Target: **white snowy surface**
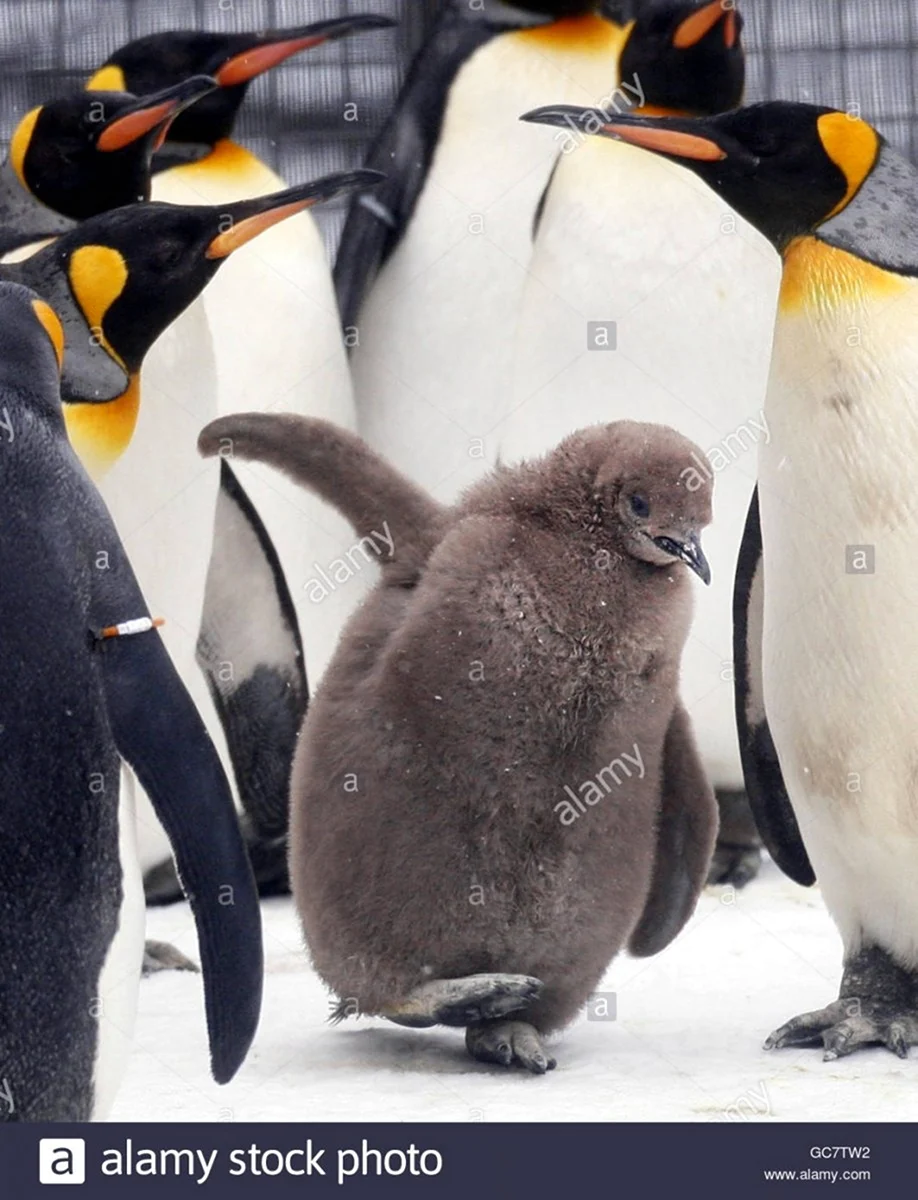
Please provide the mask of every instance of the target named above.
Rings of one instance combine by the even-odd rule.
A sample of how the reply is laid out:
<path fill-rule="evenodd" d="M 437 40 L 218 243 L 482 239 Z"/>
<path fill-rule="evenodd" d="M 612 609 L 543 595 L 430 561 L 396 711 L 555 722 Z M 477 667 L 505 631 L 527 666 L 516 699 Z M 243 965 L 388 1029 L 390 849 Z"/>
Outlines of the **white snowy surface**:
<path fill-rule="evenodd" d="M 918 1055 L 904 1063 L 884 1050 L 872 1049 L 829 1064 L 814 1050 L 762 1051 L 764 1037 L 787 1018 L 835 999 L 840 969 L 840 942 L 817 891 L 798 888 L 769 863 L 760 878 L 742 892 L 708 888 L 689 927 L 664 953 L 651 960 L 620 959 L 613 964 L 602 987 L 618 995 L 618 1021 L 604 1022 L 581 1019 L 551 1042 L 559 1067 L 544 1078 L 477 1064 L 466 1056 L 461 1031 L 410 1031 L 374 1019 L 329 1026 L 329 997 L 308 963 L 291 901 L 263 904 L 267 974 L 261 1027 L 247 1062 L 231 1085 L 219 1087 L 209 1077 L 200 976 L 168 972 L 143 981 L 134 1050 L 111 1119 L 126 1121 L 703 1121 L 748 1120 L 796 1121 L 913 1120 L 918 1118 Z M 196 956 L 195 934 L 187 904 L 148 912 L 148 936 L 172 942 L 190 956 Z"/>

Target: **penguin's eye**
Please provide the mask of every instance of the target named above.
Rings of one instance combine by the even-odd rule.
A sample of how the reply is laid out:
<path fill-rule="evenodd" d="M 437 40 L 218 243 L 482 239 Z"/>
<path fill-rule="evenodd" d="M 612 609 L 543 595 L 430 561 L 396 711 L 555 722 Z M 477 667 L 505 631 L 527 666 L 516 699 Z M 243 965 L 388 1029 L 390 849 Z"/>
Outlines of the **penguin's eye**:
<path fill-rule="evenodd" d="M 647 518 L 650 514 L 650 505 L 647 499 L 642 494 L 633 494 L 630 499 L 630 507 L 635 516 L 642 518 Z"/>

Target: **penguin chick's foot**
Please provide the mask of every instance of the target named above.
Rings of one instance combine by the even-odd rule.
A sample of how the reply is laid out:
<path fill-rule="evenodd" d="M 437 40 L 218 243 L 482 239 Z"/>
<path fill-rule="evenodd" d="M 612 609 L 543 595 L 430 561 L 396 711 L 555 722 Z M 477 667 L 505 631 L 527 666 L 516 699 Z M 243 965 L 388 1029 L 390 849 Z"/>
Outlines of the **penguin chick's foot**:
<path fill-rule="evenodd" d="M 720 818 L 719 834 L 707 882 L 709 886 L 731 886 L 741 889 L 758 875 L 761 865 L 761 843 L 747 796 L 744 791 L 731 791 L 717 790 L 717 800 Z"/>
<path fill-rule="evenodd" d="M 164 970 L 180 970 L 198 972 L 200 968 L 193 962 L 169 943 L 147 940 L 145 944 L 141 975 L 145 977 Z"/>
<path fill-rule="evenodd" d="M 481 974 L 461 978 L 431 981 L 419 986 L 400 1004 L 387 1008 L 381 1014 L 394 1023 L 413 1028 L 423 1028 L 439 1025 L 462 1027 L 478 1022 L 504 1017 L 521 1010 L 539 997 L 543 986 L 540 980 L 524 975 Z"/>
<path fill-rule="evenodd" d="M 909 971 L 895 963 L 886 951 L 874 946 L 863 949 L 846 964 L 838 1000 L 821 1010 L 804 1014 L 791 1020 L 772 1034 L 765 1043 L 766 1049 L 823 1044 L 824 1060 L 831 1061 L 850 1054 L 860 1048 L 872 1045 L 882 1045 L 903 1059 L 908 1057 L 909 1047 L 918 1044 L 918 972 Z"/>
<path fill-rule="evenodd" d="M 542 1075 L 556 1067 L 556 1060 L 545 1052 L 539 1033 L 533 1026 L 521 1021 L 495 1021 L 471 1024 L 466 1030 L 466 1046 L 470 1055 L 478 1061 L 497 1064 L 506 1068 L 516 1064 L 535 1074 Z"/>

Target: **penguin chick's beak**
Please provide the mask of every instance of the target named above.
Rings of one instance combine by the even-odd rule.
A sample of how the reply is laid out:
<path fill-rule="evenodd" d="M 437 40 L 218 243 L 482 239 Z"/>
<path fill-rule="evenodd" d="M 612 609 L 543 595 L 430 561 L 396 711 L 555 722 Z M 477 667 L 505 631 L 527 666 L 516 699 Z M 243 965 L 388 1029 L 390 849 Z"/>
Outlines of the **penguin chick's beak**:
<path fill-rule="evenodd" d="M 554 105 L 533 110 L 523 115 L 520 119 L 527 122 L 556 126 L 580 137 L 597 135 L 611 138 L 670 157 L 677 161 L 715 162 L 737 157 L 732 147 L 730 152 L 704 132 L 698 132 L 699 128 L 705 129 L 703 118 L 677 118 L 643 117 L 631 115 L 610 115 L 601 110 L 570 105 Z"/>
<path fill-rule="evenodd" d="M 278 65 L 288 58 L 301 52 L 354 33 L 393 27 L 398 23 L 387 17 L 365 14 L 318 22 L 307 26 L 252 36 L 252 47 L 234 55 L 225 62 L 215 74 L 220 87 L 231 87 L 246 83 Z"/>
<path fill-rule="evenodd" d="M 724 23 L 724 37 L 727 48 L 731 50 L 736 43 L 738 32 L 735 8 L 729 5 L 723 0 L 713 0 L 688 16 L 677 26 L 673 39 L 673 46 L 677 49 L 689 49 L 695 46 L 723 19 Z"/>
<path fill-rule="evenodd" d="M 342 194 L 378 185 L 386 176 L 372 170 L 360 169 L 326 176 L 319 180 L 260 198 L 226 206 L 223 222 L 226 226 L 210 243 L 205 253 L 208 259 L 223 259 L 267 229 L 291 216 L 315 205 L 332 199 Z"/>
<path fill-rule="evenodd" d="M 189 78 L 174 86 L 146 96 L 107 122 L 96 142 L 97 150 L 108 152 L 120 150 L 138 141 L 153 131 L 158 130 L 156 149 L 161 145 L 170 124 L 181 112 L 206 94 L 215 90 L 218 86 L 217 81 L 209 76 L 197 75 Z"/>
<path fill-rule="evenodd" d="M 712 578 L 711 568 L 703 552 L 698 535 L 693 535 L 683 542 L 667 536 L 659 536 L 652 539 L 655 545 L 665 553 L 685 563 L 706 585 L 710 585 Z"/>

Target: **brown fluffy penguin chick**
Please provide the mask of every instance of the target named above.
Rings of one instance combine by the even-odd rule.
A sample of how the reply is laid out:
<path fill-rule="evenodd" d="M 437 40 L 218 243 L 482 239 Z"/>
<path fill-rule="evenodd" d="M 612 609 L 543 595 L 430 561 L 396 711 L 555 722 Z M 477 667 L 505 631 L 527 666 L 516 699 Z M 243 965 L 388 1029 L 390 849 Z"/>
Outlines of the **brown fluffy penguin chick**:
<path fill-rule="evenodd" d="M 253 414 L 220 418 L 201 434 L 201 452 L 262 460 L 283 470 L 342 510 L 382 569 L 381 581 L 347 627 L 304 723 L 291 780 L 291 868 L 294 894 L 315 968 L 350 1013 L 381 1014 L 404 1024 L 465 1024 L 469 1051 L 478 1058 L 542 1072 L 553 1065 L 539 1038 L 572 1020 L 621 948 L 646 956 L 666 946 L 692 913 L 715 844 L 716 810 L 677 691 L 680 661 L 691 618 L 690 568 L 709 579 L 698 536 L 711 517 L 711 490 L 684 485 L 696 446 L 668 428 L 625 422 L 578 431 L 545 458 L 491 474 L 451 508 L 442 507 L 389 467 L 359 439 L 320 420 Z"/>

